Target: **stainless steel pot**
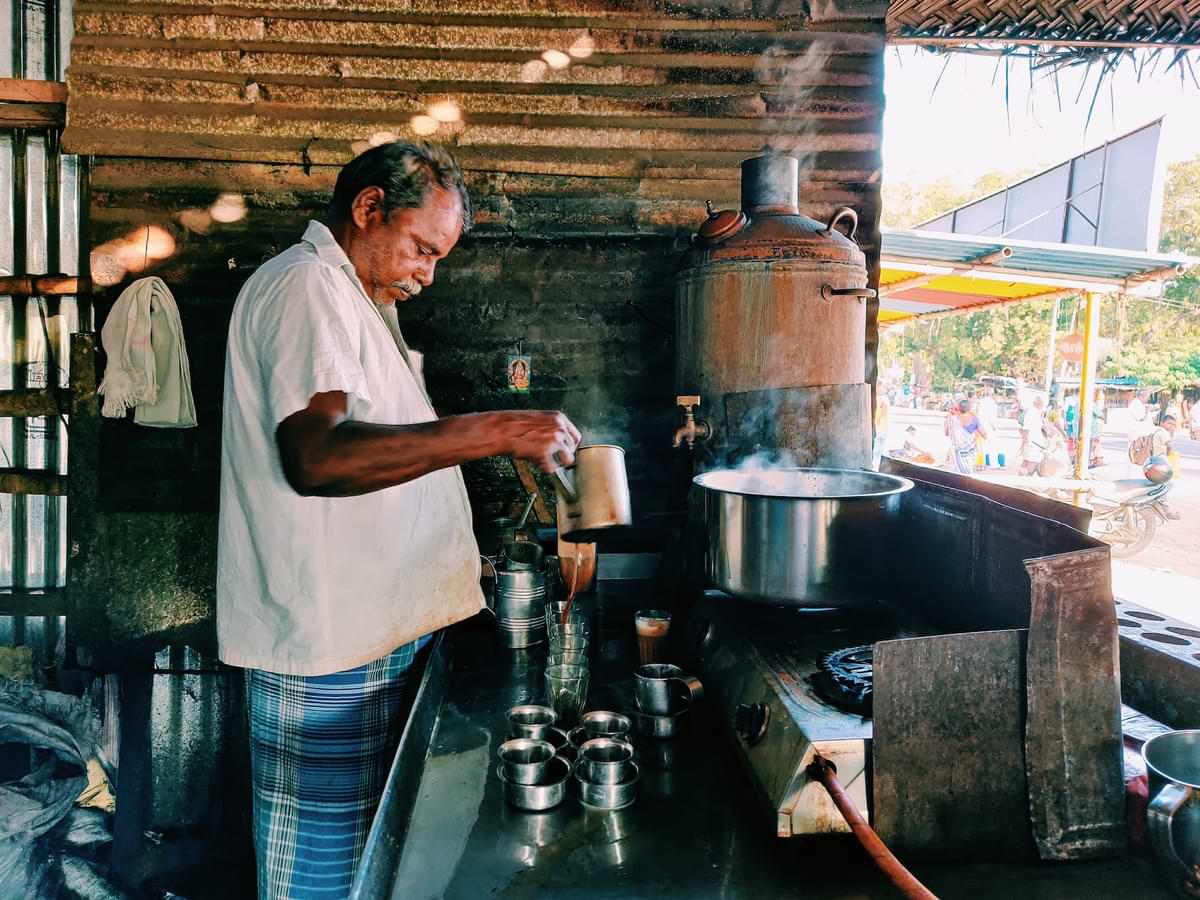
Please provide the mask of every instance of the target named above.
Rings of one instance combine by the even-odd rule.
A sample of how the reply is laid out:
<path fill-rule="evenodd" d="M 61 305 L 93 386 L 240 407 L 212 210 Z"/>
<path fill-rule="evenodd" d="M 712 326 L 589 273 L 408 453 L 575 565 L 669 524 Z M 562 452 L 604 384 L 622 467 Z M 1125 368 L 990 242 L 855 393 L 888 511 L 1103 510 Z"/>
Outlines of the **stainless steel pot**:
<path fill-rule="evenodd" d="M 778 468 L 751 471 L 715 470 L 696 477 L 693 482 L 704 492 L 704 510 L 707 532 L 706 567 L 712 584 L 735 597 L 803 607 L 832 607 L 852 605 L 859 599 L 874 544 L 887 538 L 885 524 L 897 515 L 902 494 L 914 486 L 908 479 L 863 470 Z"/>

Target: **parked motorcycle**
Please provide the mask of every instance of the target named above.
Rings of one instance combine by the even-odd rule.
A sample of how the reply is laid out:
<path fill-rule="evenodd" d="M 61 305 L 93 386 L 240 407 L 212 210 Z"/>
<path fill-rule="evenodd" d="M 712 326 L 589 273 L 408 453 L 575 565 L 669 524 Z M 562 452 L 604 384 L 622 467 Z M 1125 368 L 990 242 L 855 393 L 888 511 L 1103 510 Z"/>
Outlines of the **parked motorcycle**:
<path fill-rule="evenodd" d="M 1143 550 L 1151 543 L 1159 523 L 1167 521 L 1166 496 L 1174 486 L 1172 481 L 1157 483 L 1141 475 L 1134 466 L 1116 465 L 1091 470 L 1091 477 L 1096 483 L 1091 493 L 1092 518 L 1088 533 L 1110 545 L 1112 557 L 1129 558 Z"/>

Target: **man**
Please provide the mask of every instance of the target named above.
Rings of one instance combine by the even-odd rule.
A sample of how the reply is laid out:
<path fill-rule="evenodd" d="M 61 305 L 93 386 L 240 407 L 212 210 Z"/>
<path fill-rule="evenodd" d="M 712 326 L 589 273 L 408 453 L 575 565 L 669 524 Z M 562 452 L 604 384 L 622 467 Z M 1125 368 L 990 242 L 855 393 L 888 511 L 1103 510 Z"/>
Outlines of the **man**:
<path fill-rule="evenodd" d="M 499 454 L 532 461 L 546 471 L 571 462 L 580 434 L 561 412 L 507 411 L 438 418 L 425 390 L 419 355 L 405 346 L 393 305 L 417 296 L 471 223 L 470 201 L 458 167 L 444 149 L 393 142 L 366 151 L 341 170 L 324 219 L 310 222 L 301 241 L 260 267 L 240 291 L 231 320 L 225 383 L 217 587 L 218 654 L 224 662 L 246 668 L 259 899 L 347 896 L 403 722 L 398 715 L 405 680 L 431 633 L 481 610 L 478 555 L 460 463 Z"/>
<path fill-rule="evenodd" d="M 1127 408 L 1128 416 L 1131 423 L 1130 430 L 1131 436 L 1140 432 L 1141 424 L 1147 417 L 1149 392 L 1145 389 L 1137 391 Z"/>
<path fill-rule="evenodd" d="M 1019 474 L 1026 476 L 1036 474 L 1045 457 L 1048 444 L 1044 431 L 1043 411 L 1045 407 L 1045 398 L 1040 394 L 1031 396 L 1031 405 L 1024 413 L 1020 423 L 1021 444 L 1020 449 L 1021 463 Z"/>
<path fill-rule="evenodd" d="M 1128 446 L 1128 458 L 1132 464 L 1142 467 L 1151 456 L 1164 456 L 1170 461 L 1173 471 L 1174 477 L 1178 478 L 1180 474 L 1180 464 L 1179 455 L 1171 443 L 1178 425 L 1176 418 L 1169 414 L 1164 416 L 1159 426 L 1151 425 L 1149 429 L 1131 439 Z M 1176 520 L 1181 518 L 1180 514 L 1168 506 L 1164 498 L 1159 502 L 1167 519 Z"/>
<path fill-rule="evenodd" d="M 999 416 L 998 405 L 994 397 L 995 392 L 993 387 L 985 386 L 983 390 L 983 396 L 978 404 L 977 415 L 983 427 L 983 432 L 986 436 L 982 448 L 984 453 L 985 465 L 989 468 L 999 468 L 998 456 L 994 437 Z"/>

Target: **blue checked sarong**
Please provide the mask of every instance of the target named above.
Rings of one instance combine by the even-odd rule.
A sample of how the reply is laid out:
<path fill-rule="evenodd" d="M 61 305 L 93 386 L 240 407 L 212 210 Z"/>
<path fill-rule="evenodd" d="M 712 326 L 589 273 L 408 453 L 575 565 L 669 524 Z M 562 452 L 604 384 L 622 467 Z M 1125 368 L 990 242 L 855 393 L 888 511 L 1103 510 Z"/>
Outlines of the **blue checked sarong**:
<path fill-rule="evenodd" d="M 420 652 L 431 641 L 428 635 L 376 661 L 343 672 L 320 676 L 286 675 L 247 669 L 247 701 L 249 718 L 254 836 L 259 900 L 337 900 L 347 897 L 404 723 L 401 713 L 404 689 Z"/>

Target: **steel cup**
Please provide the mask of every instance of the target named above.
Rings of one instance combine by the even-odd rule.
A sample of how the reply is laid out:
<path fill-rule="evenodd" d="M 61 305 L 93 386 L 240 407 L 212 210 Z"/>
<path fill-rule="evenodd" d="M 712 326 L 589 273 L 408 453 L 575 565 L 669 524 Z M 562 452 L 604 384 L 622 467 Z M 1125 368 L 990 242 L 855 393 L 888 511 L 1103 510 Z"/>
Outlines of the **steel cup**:
<path fill-rule="evenodd" d="M 530 738 L 542 740 L 553 726 L 556 720 L 555 711 L 549 707 L 529 704 L 512 707 L 508 712 L 507 716 L 510 736 L 514 738 Z"/>
<path fill-rule="evenodd" d="M 584 777 L 593 784 L 618 784 L 622 782 L 633 757 L 633 746 L 626 741 L 609 738 L 598 738 L 585 741 L 579 752 L 579 761 Z"/>
<path fill-rule="evenodd" d="M 639 710 L 650 715 L 669 715 L 672 696 L 679 693 L 683 671 L 677 666 L 671 664 L 656 663 L 639 666 L 635 671 L 635 697 Z"/>
<path fill-rule="evenodd" d="M 1178 895 L 1193 898 L 1200 897 L 1200 729 L 1160 734 L 1145 742 L 1142 752 L 1148 775 L 1150 800 L 1147 813 L 1150 837 L 1165 878 Z"/>
<path fill-rule="evenodd" d="M 554 746 L 550 742 L 525 738 L 519 738 L 506 741 L 500 745 L 499 752 L 501 770 L 506 780 L 514 784 L 529 785 L 538 784 L 544 776 L 547 764 L 556 754 Z"/>
<path fill-rule="evenodd" d="M 505 773 L 503 762 L 498 767 L 498 774 L 504 787 L 504 794 L 507 802 L 517 808 L 529 811 L 544 811 L 558 805 L 564 798 L 572 770 L 570 761 L 559 757 L 553 757 L 547 762 L 543 773 L 536 783 L 528 784 L 516 782 L 509 779 Z"/>
<path fill-rule="evenodd" d="M 581 721 L 590 739 L 605 738 L 624 739 L 631 729 L 631 720 L 626 716 L 619 713 L 607 711 L 591 711 L 582 716 Z"/>

